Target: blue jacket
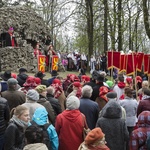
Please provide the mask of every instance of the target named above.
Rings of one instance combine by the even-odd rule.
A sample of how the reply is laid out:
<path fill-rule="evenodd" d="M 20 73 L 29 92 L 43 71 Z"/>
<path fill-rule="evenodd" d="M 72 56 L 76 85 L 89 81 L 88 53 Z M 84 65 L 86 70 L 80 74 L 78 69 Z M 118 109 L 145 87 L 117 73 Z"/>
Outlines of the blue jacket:
<path fill-rule="evenodd" d="M 34 121 L 39 125 L 43 125 L 47 123 L 48 118 L 48 114 L 45 108 L 37 108 L 36 111 L 35 111 L 33 116 L 32 119 Z M 52 150 L 58 150 L 59 143 L 58 141 L 58 137 L 54 126 L 51 124 L 47 129 L 47 131 L 49 135 L 50 141 L 52 146 Z"/>

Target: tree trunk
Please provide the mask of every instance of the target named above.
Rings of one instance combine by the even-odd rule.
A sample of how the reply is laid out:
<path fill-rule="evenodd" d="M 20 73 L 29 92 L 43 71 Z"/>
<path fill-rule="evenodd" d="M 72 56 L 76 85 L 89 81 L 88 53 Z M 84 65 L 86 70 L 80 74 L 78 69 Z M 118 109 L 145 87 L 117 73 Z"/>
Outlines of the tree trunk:
<path fill-rule="evenodd" d="M 121 18 L 122 14 L 122 0 L 118 0 L 118 51 L 121 51 L 122 49 L 122 22 Z"/>
<path fill-rule="evenodd" d="M 147 35 L 149 38 L 150 40 L 150 29 L 149 18 L 148 5 L 148 1 L 147 0 L 143 0 L 143 8 L 144 22 L 145 28 Z"/>
<path fill-rule="evenodd" d="M 108 4 L 107 0 L 105 0 L 103 1 L 104 5 L 104 51 L 105 53 L 108 49 L 108 28 L 107 23 L 108 25 L 107 21 L 108 15 Z"/>

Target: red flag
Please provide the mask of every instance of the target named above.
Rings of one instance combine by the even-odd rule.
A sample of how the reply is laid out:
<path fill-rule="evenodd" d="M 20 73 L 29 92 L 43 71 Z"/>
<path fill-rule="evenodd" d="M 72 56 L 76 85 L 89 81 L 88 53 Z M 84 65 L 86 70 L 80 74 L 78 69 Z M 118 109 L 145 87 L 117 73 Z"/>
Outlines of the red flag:
<path fill-rule="evenodd" d="M 128 54 L 127 57 L 127 62 L 126 71 L 126 75 L 133 75 L 136 69 L 137 62 L 137 58 L 135 53 L 131 53 L 133 54 Z"/>
<path fill-rule="evenodd" d="M 142 71 L 143 60 L 144 58 L 144 53 L 137 53 L 137 69 L 138 71 Z"/>
<path fill-rule="evenodd" d="M 146 54 L 144 56 L 144 73 L 146 74 L 148 71 L 148 60 L 150 59 L 148 59 L 150 55 Z"/>
<path fill-rule="evenodd" d="M 120 52 L 110 51 L 108 51 L 107 54 L 108 61 L 107 65 L 108 69 L 115 68 L 119 69 L 120 67 Z"/>
<path fill-rule="evenodd" d="M 126 71 L 126 67 L 127 55 L 123 54 L 121 55 L 120 56 L 120 71 L 118 72 Z"/>

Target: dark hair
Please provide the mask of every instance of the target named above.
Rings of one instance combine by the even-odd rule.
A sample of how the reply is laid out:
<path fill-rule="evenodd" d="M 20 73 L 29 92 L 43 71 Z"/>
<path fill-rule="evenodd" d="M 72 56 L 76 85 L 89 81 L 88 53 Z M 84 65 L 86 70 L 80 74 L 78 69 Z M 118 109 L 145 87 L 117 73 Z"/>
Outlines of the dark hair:
<path fill-rule="evenodd" d="M 27 128 L 25 132 L 25 137 L 27 141 L 27 144 L 42 143 L 43 141 L 43 129 L 37 126 L 32 125 L 28 127 Z"/>
<path fill-rule="evenodd" d="M 133 97 L 133 90 L 129 87 L 125 87 L 124 91 L 125 95 L 131 98 Z"/>

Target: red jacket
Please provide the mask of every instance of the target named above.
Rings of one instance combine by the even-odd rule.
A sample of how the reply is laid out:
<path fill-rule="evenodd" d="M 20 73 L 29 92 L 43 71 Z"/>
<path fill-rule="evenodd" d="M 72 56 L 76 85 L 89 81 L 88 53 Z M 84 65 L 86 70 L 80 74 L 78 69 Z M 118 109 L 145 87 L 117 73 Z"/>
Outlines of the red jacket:
<path fill-rule="evenodd" d="M 80 145 L 83 141 L 83 135 L 82 137 L 83 129 L 83 122 L 81 114 L 82 113 L 78 110 L 66 110 L 57 116 L 55 126 L 56 130 L 58 134 L 59 140 L 59 150 L 77 150 Z"/>

